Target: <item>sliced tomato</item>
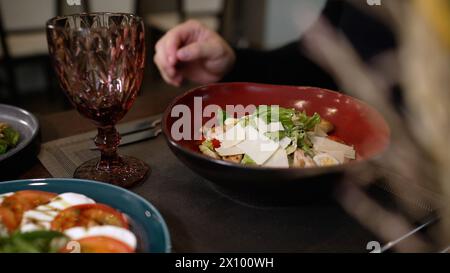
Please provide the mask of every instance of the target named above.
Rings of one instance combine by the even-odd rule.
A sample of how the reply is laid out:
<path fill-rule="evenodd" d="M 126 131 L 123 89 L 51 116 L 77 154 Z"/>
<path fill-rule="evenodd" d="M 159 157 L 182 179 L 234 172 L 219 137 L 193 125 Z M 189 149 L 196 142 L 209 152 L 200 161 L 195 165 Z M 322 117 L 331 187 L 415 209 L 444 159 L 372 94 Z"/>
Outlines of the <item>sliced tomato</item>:
<path fill-rule="evenodd" d="M 35 208 L 42 205 L 49 203 L 53 198 L 57 196 L 57 194 L 48 192 L 31 190 L 20 191 L 16 192 L 12 195 L 9 196 L 4 199 L 1 206 L 9 209 L 14 213 L 15 219 L 18 225 L 20 223 L 24 212 Z"/>
<path fill-rule="evenodd" d="M 110 237 L 102 236 L 91 236 L 93 237 L 88 237 L 76 240 L 80 245 L 80 249 L 79 249 L 81 253 L 134 253 L 134 251 L 131 247 L 124 243 L 120 241 Z M 74 251 L 72 249 L 66 249 L 64 248 L 59 251 L 65 253 Z"/>
<path fill-rule="evenodd" d="M 221 143 L 220 141 L 216 139 L 212 139 L 211 141 L 212 145 L 215 149 L 220 148 L 221 144 Z"/>
<path fill-rule="evenodd" d="M 6 227 L 10 233 L 14 231 L 18 226 L 18 220 L 17 222 L 14 213 L 8 208 L 4 207 L 0 207 L 0 223 Z"/>
<path fill-rule="evenodd" d="M 79 226 L 86 227 L 96 226 L 103 225 L 112 225 L 122 227 L 128 229 L 128 222 L 124 215 L 115 209 L 103 204 L 85 204 L 81 205 L 73 206 L 59 212 L 51 224 L 51 229 L 58 231 L 63 231 L 70 228 Z"/>

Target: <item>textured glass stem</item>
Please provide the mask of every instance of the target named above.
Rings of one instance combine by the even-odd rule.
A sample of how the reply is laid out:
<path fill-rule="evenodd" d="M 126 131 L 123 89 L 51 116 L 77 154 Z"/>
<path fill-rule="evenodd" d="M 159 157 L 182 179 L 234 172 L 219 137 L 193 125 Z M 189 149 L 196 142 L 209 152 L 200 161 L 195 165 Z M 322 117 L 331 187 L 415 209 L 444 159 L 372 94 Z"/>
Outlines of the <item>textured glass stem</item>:
<path fill-rule="evenodd" d="M 117 153 L 117 148 L 120 142 L 120 136 L 115 127 L 116 126 L 107 126 L 103 127 L 98 127 L 98 134 L 95 138 L 95 143 L 101 152 L 101 159 L 98 166 L 99 168 L 108 169 L 118 164 L 120 159 Z"/>

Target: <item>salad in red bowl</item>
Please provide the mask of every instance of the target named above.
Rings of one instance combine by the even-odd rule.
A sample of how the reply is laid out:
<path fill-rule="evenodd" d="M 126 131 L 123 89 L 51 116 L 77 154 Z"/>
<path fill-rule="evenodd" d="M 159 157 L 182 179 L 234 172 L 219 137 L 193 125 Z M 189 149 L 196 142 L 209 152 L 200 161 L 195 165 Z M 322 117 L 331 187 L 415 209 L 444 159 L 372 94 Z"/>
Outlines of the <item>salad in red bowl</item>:
<path fill-rule="evenodd" d="M 357 99 L 337 92 L 314 87 L 279 86 L 253 83 L 218 83 L 195 88 L 174 99 L 166 110 L 163 120 L 163 131 L 170 149 L 184 164 L 203 177 L 222 193 L 234 196 L 244 196 L 243 201 L 249 196 L 265 201 L 280 203 L 316 198 L 334 187 L 344 173 L 365 168 L 366 164 L 382 156 L 390 141 L 390 130 L 382 115 L 368 104 Z M 220 121 L 215 123 L 210 120 Z"/>
<path fill-rule="evenodd" d="M 337 137 L 327 135 L 334 130 L 334 125 L 315 112 L 313 115 L 309 116 L 303 111 L 275 106 L 259 105 L 253 113 L 235 119 L 221 109 L 218 110 L 218 126 L 201 128 L 204 138 L 198 149 L 204 154 L 213 158 L 244 165 L 283 168 L 295 167 L 300 168 L 331 166 L 343 164 L 356 159 L 356 152 L 353 146 L 347 145 Z"/>

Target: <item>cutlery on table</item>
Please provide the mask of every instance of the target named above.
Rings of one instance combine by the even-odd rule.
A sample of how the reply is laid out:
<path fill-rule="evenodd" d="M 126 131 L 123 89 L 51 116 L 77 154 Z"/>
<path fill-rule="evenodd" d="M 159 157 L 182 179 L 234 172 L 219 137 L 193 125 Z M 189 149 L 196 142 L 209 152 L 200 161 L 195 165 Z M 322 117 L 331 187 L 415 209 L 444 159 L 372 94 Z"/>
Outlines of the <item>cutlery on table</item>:
<path fill-rule="evenodd" d="M 145 121 L 133 126 L 128 128 L 123 128 L 119 131 L 121 135 L 121 141 L 118 147 L 131 144 L 150 139 L 155 138 L 163 132 L 160 126 L 161 122 L 161 118 L 159 117 L 149 122 Z M 98 150 L 98 147 L 93 145 L 88 148 L 91 150 Z"/>

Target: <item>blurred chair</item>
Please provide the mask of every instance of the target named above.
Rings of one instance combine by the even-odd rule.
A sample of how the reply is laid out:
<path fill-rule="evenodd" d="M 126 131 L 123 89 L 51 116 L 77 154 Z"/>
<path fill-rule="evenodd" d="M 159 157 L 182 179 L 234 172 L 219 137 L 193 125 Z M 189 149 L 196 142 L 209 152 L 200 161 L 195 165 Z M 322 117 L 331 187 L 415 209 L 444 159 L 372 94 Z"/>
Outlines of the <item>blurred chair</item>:
<path fill-rule="evenodd" d="M 46 20 L 63 13 L 63 4 L 65 4 L 65 0 L 41 0 L 37 1 L 33 0 L 0 0 L 0 66 L 4 67 L 5 74 L 4 84 L 9 92 L 5 95 L 13 101 L 17 101 L 19 97 L 17 67 L 20 65 L 31 63 L 39 63 L 43 70 L 46 78 L 47 88 L 50 92 L 53 88 L 53 70 L 48 55 L 45 27 Z"/>
<path fill-rule="evenodd" d="M 224 30 L 224 26 L 225 10 L 227 9 L 229 0 L 173 0 L 168 4 L 173 4 L 174 8 L 172 10 L 155 12 L 150 10 L 144 10 L 144 0 L 137 0 L 136 5 L 136 10 L 139 15 L 144 18 L 145 23 L 148 28 L 149 35 L 147 35 L 148 53 L 149 56 L 153 56 L 154 52 L 154 46 L 161 36 L 166 32 L 177 25 L 189 19 L 195 19 L 212 29 L 222 34 Z M 149 76 L 155 80 L 159 72 L 152 60 L 149 64 Z M 147 58 L 150 60 L 153 58 Z"/>
<path fill-rule="evenodd" d="M 86 3 L 88 12 L 101 12 L 103 11 L 114 12 L 137 13 L 143 16 L 147 25 L 160 31 L 165 32 L 180 23 L 188 19 L 196 19 L 213 29 L 220 32 L 223 28 L 223 16 L 228 0 L 174 0 L 175 8 L 173 11 L 142 14 L 143 0 L 87 0 L 82 2 Z"/>
<path fill-rule="evenodd" d="M 136 13 L 137 1 L 138 0 L 90 0 L 86 3 L 88 3 L 88 11 L 91 12 L 115 12 L 132 13 Z"/>
<path fill-rule="evenodd" d="M 169 30 L 180 23 L 190 19 L 195 19 L 201 22 L 210 28 L 221 33 L 223 32 L 224 24 L 224 13 L 229 0 L 175 0 L 176 8 L 174 11 L 154 13 L 150 13 L 145 16 L 146 25 L 164 32 Z M 140 7 L 139 2 L 136 6 Z"/>

